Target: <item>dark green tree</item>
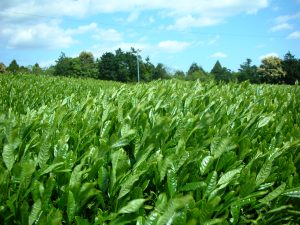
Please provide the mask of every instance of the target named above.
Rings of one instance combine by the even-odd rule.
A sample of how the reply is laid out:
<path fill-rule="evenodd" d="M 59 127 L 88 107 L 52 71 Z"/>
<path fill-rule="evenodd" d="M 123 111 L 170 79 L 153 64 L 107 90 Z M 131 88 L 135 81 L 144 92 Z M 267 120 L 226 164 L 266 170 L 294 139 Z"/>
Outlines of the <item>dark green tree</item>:
<path fill-rule="evenodd" d="M 254 65 L 250 65 L 252 64 L 252 60 L 248 58 L 247 58 L 245 62 L 244 63 L 240 65 L 239 72 L 237 75 L 237 78 L 239 82 L 242 82 L 248 80 L 252 83 L 259 83 L 259 77 L 257 71 L 257 67 Z"/>
<path fill-rule="evenodd" d="M 54 68 L 54 75 L 57 76 L 72 76 L 73 71 L 72 58 L 66 57 L 65 53 L 62 52 L 60 56 L 56 62 L 56 64 Z"/>
<path fill-rule="evenodd" d="M 140 65 L 141 76 L 141 80 L 145 81 L 147 82 L 152 80 L 153 79 L 153 75 L 154 73 L 155 67 L 151 62 L 149 57 L 146 57 L 145 62 L 141 62 Z"/>
<path fill-rule="evenodd" d="M 300 61 L 299 59 L 297 60 L 294 55 L 293 55 L 289 52 L 287 53 L 286 53 L 282 62 L 282 66 L 284 71 L 286 72 L 286 76 L 284 78 L 284 82 L 287 84 L 295 84 L 296 80 L 300 81 Z"/>
<path fill-rule="evenodd" d="M 159 79 L 167 79 L 168 77 L 168 73 L 166 68 L 162 63 L 158 63 L 156 67 L 155 68 L 153 75 L 153 78 L 154 80 Z"/>
<path fill-rule="evenodd" d="M 13 59 L 7 68 L 7 71 L 12 72 L 10 73 L 16 74 L 19 70 L 20 68 L 18 64 L 15 59 Z"/>
<path fill-rule="evenodd" d="M 109 52 L 103 54 L 98 62 L 98 78 L 104 80 L 115 80 L 116 82 L 118 75 L 117 76 L 118 71 L 118 67 L 115 56 L 113 53 Z"/>
<path fill-rule="evenodd" d="M 174 74 L 174 78 L 181 79 L 182 80 L 186 79 L 185 73 L 184 72 L 180 70 L 176 70 Z"/>
<path fill-rule="evenodd" d="M 187 73 L 187 79 L 190 80 L 198 80 L 205 81 L 209 79 L 209 76 L 208 78 L 207 74 L 202 67 L 197 65 L 197 63 L 192 63 Z"/>
<path fill-rule="evenodd" d="M 217 82 L 223 81 L 228 82 L 231 80 L 231 71 L 225 67 L 222 67 L 220 62 L 218 61 L 220 60 L 217 60 L 214 66 L 211 71 L 211 73 L 214 77 Z"/>

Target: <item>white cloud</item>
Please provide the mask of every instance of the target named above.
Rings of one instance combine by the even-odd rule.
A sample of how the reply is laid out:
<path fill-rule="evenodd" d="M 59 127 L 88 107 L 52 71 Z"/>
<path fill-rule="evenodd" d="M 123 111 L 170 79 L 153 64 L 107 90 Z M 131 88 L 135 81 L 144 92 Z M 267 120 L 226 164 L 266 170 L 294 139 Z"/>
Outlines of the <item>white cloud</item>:
<path fill-rule="evenodd" d="M 71 35 L 75 35 L 82 34 L 89 32 L 92 32 L 98 29 L 98 25 L 95 23 L 91 23 L 87 25 L 79 26 L 78 28 L 74 29 L 67 29 L 66 32 L 67 33 Z"/>
<path fill-rule="evenodd" d="M 289 39 L 300 39 L 300 31 L 296 31 L 292 33 L 286 38 Z"/>
<path fill-rule="evenodd" d="M 163 41 L 158 43 L 158 48 L 159 48 L 164 51 L 173 53 L 182 51 L 186 49 L 186 48 L 190 46 L 190 43 L 188 42 L 175 41 L 167 40 L 168 41 Z"/>
<path fill-rule="evenodd" d="M 176 19 L 175 24 L 168 26 L 167 29 L 175 29 L 182 30 L 191 27 L 203 27 L 212 26 L 221 23 L 222 20 L 220 18 L 206 17 L 195 17 L 191 15 L 187 15 L 189 16 L 178 17 L 180 18 Z"/>
<path fill-rule="evenodd" d="M 103 56 L 101 55 L 107 52 L 113 52 L 117 49 L 121 48 L 124 51 L 130 51 L 132 47 L 136 49 L 138 49 L 142 51 L 141 54 L 142 54 L 152 49 L 153 49 L 153 47 L 149 45 L 144 43 L 134 42 L 127 42 L 111 43 L 105 42 L 107 43 L 103 43 L 94 45 L 89 49 L 87 50 L 93 52 L 94 56 L 97 57 L 97 58 Z"/>
<path fill-rule="evenodd" d="M 224 1 L 214 0 L 179 0 L 175 1 L 155 0 L 128 0 L 122 4 L 119 0 L 112 0 L 108 1 L 104 0 L 76 0 L 54 0 L 52 1 L 42 0 L 20 1 L 9 4 L 10 0 L 2 0 L 2 9 L 1 20 L 16 20 L 21 18 L 22 21 L 31 20 L 34 15 L 49 16 L 56 16 L 83 17 L 95 14 L 102 13 L 131 12 L 128 21 L 134 21 L 139 16 L 138 12 L 154 10 L 165 11 L 170 15 L 174 17 L 175 21 L 174 27 L 178 26 L 180 28 L 189 27 L 187 22 L 191 22 L 191 26 L 193 27 L 214 25 L 223 21 L 227 18 L 233 16 L 243 13 L 254 13 L 268 6 L 269 6 L 270 0 L 254 0 L 250 1 L 240 0 L 228 0 Z"/>
<path fill-rule="evenodd" d="M 300 18 L 300 12 L 298 12 L 298 13 L 290 15 L 285 15 L 277 17 L 276 20 L 277 23 L 283 23 L 287 22 L 291 20 L 298 19 Z"/>
<path fill-rule="evenodd" d="M 273 53 L 268 53 L 259 57 L 259 60 L 263 60 L 264 58 L 273 57 L 279 57 L 278 53 L 272 52 Z"/>
<path fill-rule="evenodd" d="M 222 52 L 217 52 L 213 54 L 209 57 L 214 58 L 227 58 L 227 54 L 226 54 Z"/>
<path fill-rule="evenodd" d="M 293 26 L 290 24 L 286 22 L 285 23 L 281 23 L 274 26 L 269 30 L 273 32 L 284 30 L 289 30 L 293 29 Z"/>
<path fill-rule="evenodd" d="M 6 28 L 1 31 L 2 36 L 6 38 L 7 42 L 9 48 L 18 48 L 22 49 L 33 48 L 45 48 L 49 49 L 62 48 L 66 48 L 77 42 L 72 38 L 72 36 L 59 27 L 58 24 L 53 23 L 51 24 L 40 23 L 32 26 L 26 26 L 26 27 L 15 25 L 17 26 L 11 26 Z"/>
<path fill-rule="evenodd" d="M 94 39 L 103 41 L 112 42 L 117 42 L 122 40 L 122 34 L 117 31 L 114 29 L 97 29 L 92 36 Z"/>
<path fill-rule="evenodd" d="M 98 27 L 96 23 L 92 23 L 75 28 L 64 27 L 69 23 L 61 23 L 67 16 L 69 20 L 97 15 L 101 13 L 118 13 L 116 12 L 130 13 L 127 21 L 132 22 L 138 19 L 140 15 L 146 11 L 151 11 L 156 10 L 160 12 L 166 12 L 167 18 L 170 23 L 165 26 L 169 29 L 184 29 L 192 27 L 203 27 L 216 25 L 226 21 L 227 18 L 244 13 L 253 13 L 269 6 L 271 0 L 254 0 L 250 1 L 240 0 L 228 0 L 224 1 L 214 0 L 176 0 L 171 1 L 159 0 L 129 0 L 122 2 L 119 0 L 54 0 L 50 1 L 46 0 L 31 0 L 27 1 L 15 0 L 0 0 L 0 6 L 1 10 L 0 15 L 0 30 L 1 40 L 7 46 L 13 48 L 66 48 L 76 43 L 75 36 L 85 34 L 89 32 L 91 36 L 99 40 L 115 42 L 123 42 L 122 35 L 117 31 L 113 29 L 103 29 Z M 181 51 L 190 45 L 185 42 L 174 42 L 170 41 L 160 43 L 159 47 L 172 52 Z M 150 16 L 149 23 L 153 23 L 154 19 Z"/>

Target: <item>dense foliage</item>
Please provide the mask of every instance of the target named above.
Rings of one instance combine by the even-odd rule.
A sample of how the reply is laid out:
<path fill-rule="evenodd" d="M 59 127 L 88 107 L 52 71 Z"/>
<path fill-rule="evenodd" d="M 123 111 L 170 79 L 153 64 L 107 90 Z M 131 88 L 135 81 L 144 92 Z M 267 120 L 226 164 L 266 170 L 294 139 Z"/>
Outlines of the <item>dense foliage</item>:
<path fill-rule="evenodd" d="M 260 66 L 252 65 L 252 60 L 248 59 L 241 65 L 237 73 L 225 67 L 217 60 L 210 73 L 206 72 L 203 68 L 196 63 L 192 63 L 190 67 L 186 73 L 180 70 L 172 71 L 163 64 L 159 63 L 155 66 L 148 57 L 144 60 L 139 56 L 137 50 L 131 47 L 131 50 L 126 52 L 119 49 L 114 52 L 106 52 L 96 60 L 91 52 L 81 52 L 78 57 L 68 57 L 62 52 L 54 65 L 44 69 L 40 68 L 38 62 L 33 66 L 24 67 L 17 64 L 14 59 L 6 69 L 5 65 L 0 63 L 0 73 L 4 73 L 7 71 L 13 74 L 31 73 L 36 75 L 40 74 L 47 75 L 77 77 L 124 82 L 138 82 L 138 64 L 139 68 L 140 81 L 146 82 L 159 79 L 166 79 L 175 78 L 183 80 L 192 80 L 207 81 L 214 80 L 218 82 L 226 82 L 235 81 L 239 82 L 248 81 L 252 83 L 289 84 L 293 85 L 300 80 L 300 60 L 289 52 L 282 58 L 272 56 L 263 58 Z"/>
<path fill-rule="evenodd" d="M 213 82 L 203 84 L 199 82 L 163 81 L 134 85 L 95 80 L 31 76 L 16 76 L 0 75 L 0 224 L 143 224 L 275 224 L 300 224 L 300 218 L 300 150 L 300 89 L 298 85 L 288 86 L 251 85 L 247 83 L 217 85 Z"/>

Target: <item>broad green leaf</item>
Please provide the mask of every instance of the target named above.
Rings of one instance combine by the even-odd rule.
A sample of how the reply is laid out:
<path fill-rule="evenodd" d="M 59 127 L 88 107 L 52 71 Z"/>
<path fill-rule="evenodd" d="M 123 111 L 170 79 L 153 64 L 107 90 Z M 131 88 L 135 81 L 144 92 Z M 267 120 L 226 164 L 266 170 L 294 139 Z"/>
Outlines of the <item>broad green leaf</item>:
<path fill-rule="evenodd" d="M 218 158 L 225 152 L 235 149 L 237 146 L 232 142 L 231 138 L 225 138 L 215 137 L 212 141 L 210 149 L 211 153 L 215 159 Z"/>
<path fill-rule="evenodd" d="M 29 225 L 30 225 L 34 224 L 39 217 L 40 214 L 42 209 L 41 208 L 41 200 L 39 199 L 35 202 L 34 202 L 31 212 L 29 216 L 29 223 L 28 221 Z"/>
<path fill-rule="evenodd" d="M 47 223 L 47 224 L 52 225 L 58 225 L 62 224 L 62 215 L 61 211 L 56 209 L 52 208 L 52 211 L 48 214 Z"/>
<path fill-rule="evenodd" d="M 15 161 L 15 157 L 14 150 L 15 150 L 13 146 L 9 144 L 5 145 L 4 145 L 3 151 L 2 154 L 3 160 L 8 170 L 11 171 L 11 170 L 13 166 Z"/>
<path fill-rule="evenodd" d="M 129 144 L 134 138 L 136 134 L 136 131 L 134 130 L 129 130 L 126 134 L 119 139 L 119 140 L 112 144 L 112 148 L 118 148 L 123 147 Z"/>
<path fill-rule="evenodd" d="M 57 163 L 50 165 L 40 172 L 39 176 L 41 176 L 48 173 L 52 172 L 57 169 L 60 168 L 61 168 L 62 165 L 64 165 L 64 162 L 61 162 Z"/>
<path fill-rule="evenodd" d="M 68 193 L 67 209 L 67 213 L 69 222 L 70 224 L 73 220 L 75 215 L 77 205 L 76 207 L 76 204 L 75 199 L 73 194 L 70 190 Z"/>
<path fill-rule="evenodd" d="M 259 200 L 260 202 L 264 204 L 268 204 L 268 203 L 276 198 L 281 194 L 282 194 L 285 189 L 286 185 L 284 182 L 283 184 L 282 184 L 266 196 L 262 199 Z"/>
<path fill-rule="evenodd" d="M 239 174 L 242 169 L 243 168 L 240 168 L 236 169 L 229 171 L 221 176 L 217 184 L 220 185 L 221 185 L 231 182 L 236 175 Z"/>
<path fill-rule="evenodd" d="M 50 157 L 50 148 L 51 144 L 49 139 L 44 138 L 44 140 L 43 140 L 39 150 L 38 157 L 39 164 L 42 169 L 45 164 L 46 164 Z"/>
<path fill-rule="evenodd" d="M 200 168 L 201 175 L 205 175 L 208 171 L 209 173 L 209 170 L 212 164 L 213 164 L 214 158 L 211 156 L 207 156 L 201 161 Z"/>
<path fill-rule="evenodd" d="M 257 127 L 260 128 L 265 126 L 271 121 L 272 121 L 274 116 L 273 115 L 271 116 L 266 116 L 262 117 L 258 123 Z"/>
<path fill-rule="evenodd" d="M 131 201 L 127 204 L 127 205 L 121 208 L 118 213 L 121 214 L 125 214 L 137 212 L 142 206 L 146 200 L 144 199 L 136 199 Z"/>
<path fill-rule="evenodd" d="M 184 191 L 193 191 L 198 189 L 205 188 L 207 186 L 205 182 L 201 181 L 202 182 L 195 182 L 187 183 L 179 190 Z"/>
<path fill-rule="evenodd" d="M 237 205 L 232 205 L 230 208 L 230 212 L 232 216 L 231 224 L 232 223 L 234 225 L 238 223 L 240 214 L 240 207 L 236 206 Z"/>
<path fill-rule="evenodd" d="M 135 182 L 138 181 L 140 176 L 146 172 L 147 168 L 143 168 L 142 170 L 133 171 L 132 173 L 128 174 L 124 177 L 123 181 L 120 185 L 121 188 L 119 194 L 118 199 L 123 197 L 130 192 Z"/>
<path fill-rule="evenodd" d="M 102 192 L 106 192 L 106 191 L 108 187 L 109 177 L 108 172 L 106 168 L 102 166 L 102 168 L 101 166 L 98 172 L 98 184 L 99 188 Z"/>
<path fill-rule="evenodd" d="M 294 198 L 300 198 L 300 187 L 296 187 L 296 188 L 289 189 L 283 192 L 282 195 Z"/>
<path fill-rule="evenodd" d="M 269 176 L 272 168 L 272 161 L 268 160 L 266 160 L 262 166 L 258 174 L 257 173 L 256 181 L 256 185 L 258 186 L 264 182 Z"/>
<path fill-rule="evenodd" d="M 216 188 L 217 184 L 218 175 L 216 171 L 214 171 L 210 173 L 208 177 L 206 192 L 205 191 L 206 195 L 208 195 Z"/>
<path fill-rule="evenodd" d="M 116 182 L 120 173 L 122 174 L 129 169 L 130 166 L 129 159 L 126 153 L 123 149 L 118 149 L 118 150 L 113 152 L 111 156 L 112 169 L 111 176 L 111 186 L 113 186 Z"/>
<path fill-rule="evenodd" d="M 166 209 L 162 216 L 160 216 L 157 222 L 157 225 L 161 225 L 172 224 L 172 220 L 178 210 L 183 210 L 184 208 L 188 208 L 189 204 L 193 203 L 194 201 L 193 197 L 188 195 L 186 196 L 175 198 L 170 200 Z"/>
<path fill-rule="evenodd" d="M 178 179 L 175 172 L 174 168 L 172 168 L 168 170 L 167 178 L 168 190 L 171 197 L 172 198 L 175 194 L 177 190 L 177 179 Z"/>

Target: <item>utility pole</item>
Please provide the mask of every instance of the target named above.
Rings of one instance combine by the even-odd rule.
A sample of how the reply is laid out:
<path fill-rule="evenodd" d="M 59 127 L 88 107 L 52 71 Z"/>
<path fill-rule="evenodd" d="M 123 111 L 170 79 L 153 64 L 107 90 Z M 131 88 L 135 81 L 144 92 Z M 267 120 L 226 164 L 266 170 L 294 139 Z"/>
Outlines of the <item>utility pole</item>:
<path fill-rule="evenodd" d="M 140 81 L 140 77 L 139 62 L 139 52 L 141 52 L 141 50 L 137 49 L 136 51 L 137 65 L 137 72 L 138 84 Z"/>

